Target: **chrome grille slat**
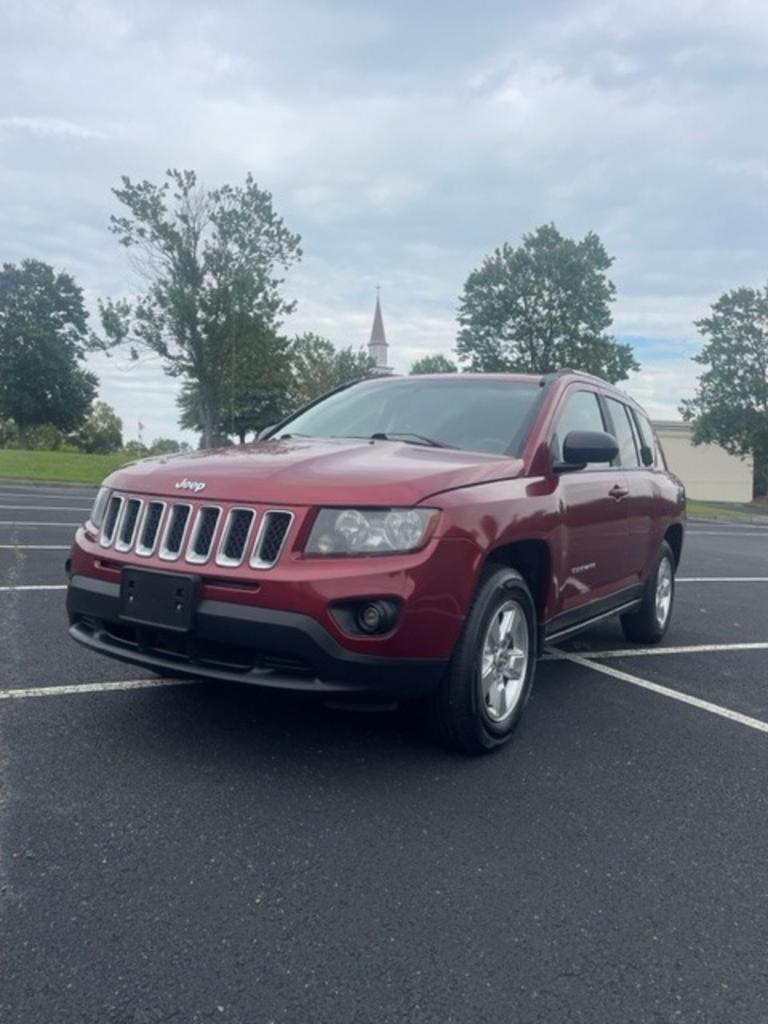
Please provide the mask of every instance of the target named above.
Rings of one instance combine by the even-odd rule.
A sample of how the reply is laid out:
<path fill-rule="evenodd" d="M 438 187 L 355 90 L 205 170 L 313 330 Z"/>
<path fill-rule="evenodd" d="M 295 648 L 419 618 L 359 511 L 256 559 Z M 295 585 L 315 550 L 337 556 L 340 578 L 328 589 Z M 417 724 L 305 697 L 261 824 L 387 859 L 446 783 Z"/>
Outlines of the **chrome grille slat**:
<path fill-rule="evenodd" d="M 130 550 L 133 545 L 143 503 L 142 499 L 130 498 L 125 501 L 116 535 L 115 550 L 123 552 Z"/>
<path fill-rule="evenodd" d="M 202 564 L 206 562 L 210 556 L 212 545 L 221 512 L 220 507 L 206 505 L 199 509 L 186 553 L 186 560 L 191 563 Z"/>
<path fill-rule="evenodd" d="M 150 556 L 154 551 L 159 533 L 160 526 L 165 508 L 165 503 L 161 501 L 150 501 L 147 505 L 139 532 L 135 550 L 138 555 L 145 557 Z"/>
<path fill-rule="evenodd" d="M 283 510 L 269 510 L 263 515 L 250 561 L 251 568 L 270 569 L 277 561 L 281 553 L 294 518 L 293 513 Z"/>
<path fill-rule="evenodd" d="M 113 543 L 124 500 L 121 496 L 113 495 L 110 499 L 102 528 L 100 540 L 102 546 L 108 547 Z"/>
<path fill-rule="evenodd" d="M 159 552 L 159 559 L 174 561 L 180 557 L 191 517 L 192 506 L 188 504 L 174 504 L 171 509 L 167 519 Z"/>
<path fill-rule="evenodd" d="M 230 510 L 220 542 L 216 558 L 216 563 L 221 566 L 230 567 L 237 567 L 243 562 L 247 548 L 247 544 L 256 516 L 254 509 L 235 507 Z"/>

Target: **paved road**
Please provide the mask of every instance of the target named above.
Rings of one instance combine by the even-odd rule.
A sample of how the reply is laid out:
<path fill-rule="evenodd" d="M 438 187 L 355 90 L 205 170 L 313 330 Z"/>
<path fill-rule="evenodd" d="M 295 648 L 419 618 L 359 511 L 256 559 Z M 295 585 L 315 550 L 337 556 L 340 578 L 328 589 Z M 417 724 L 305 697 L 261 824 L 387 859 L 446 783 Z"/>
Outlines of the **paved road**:
<path fill-rule="evenodd" d="M 435 748 L 406 714 L 345 714 L 304 699 L 267 697 L 249 688 L 194 685 L 0 699 L 0 1021 L 105 1024 L 391 1024 L 749 1022 L 768 1021 L 768 530 L 695 525 L 687 541 L 674 624 L 662 654 L 621 653 L 628 647 L 613 623 L 567 646 L 587 663 L 544 661 L 528 713 L 514 743 L 493 757 L 469 761 Z M 0 590 L 0 692 L 141 679 L 146 674 L 81 651 L 66 638 L 62 590 Z M 88 490 L 4 485 L 0 491 L 0 507 L 0 589 L 60 584 L 70 527 L 26 524 L 75 522 L 89 503 Z M 749 582 L 704 582 L 711 577 L 763 577 Z M 723 645 L 760 643 L 763 649 L 724 650 Z M 704 645 L 719 649 L 671 653 L 674 648 Z"/>

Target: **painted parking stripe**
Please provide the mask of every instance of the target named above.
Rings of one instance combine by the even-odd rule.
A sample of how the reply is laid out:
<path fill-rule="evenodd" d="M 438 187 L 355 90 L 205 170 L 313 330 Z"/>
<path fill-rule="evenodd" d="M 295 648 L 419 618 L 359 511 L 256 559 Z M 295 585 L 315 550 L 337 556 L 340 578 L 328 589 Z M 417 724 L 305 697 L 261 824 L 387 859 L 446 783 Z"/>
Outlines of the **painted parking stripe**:
<path fill-rule="evenodd" d="M 0 509 L 20 511 L 62 511 L 89 512 L 92 506 L 62 506 L 58 505 L 54 506 L 50 505 L 6 505 L 0 504 Z"/>
<path fill-rule="evenodd" d="M 29 550 L 64 551 L 70 551 L 70 545 L 42 545 L 10 544 L 0 544 L 0 550 L 24 551 Z"/>
<path fill-rule="evenodd" d="M 705 536 L 728 536 L 751 537 L 761 537 L 765 538 L 768 528 L 754 527 L 749 530 L 712 530 L 708 531 L 702 530 L 694 530 L 688 529 L 686 532 L 686 538 L 690 537 Z"/>
<path fill-rule="evenodd" d="M 0 689 L 0 700 L 33 698 L 34 697 L 59 696 L 86 693 L 97 693 L 168 687 L 197 684 L 199 680 L 152 678 L 150 679 L 127 680 L 115 682 L 36 687 L 19 689 Z"/>
<path fill-rule="evenodd" d="M 676 577 L 676 583 L 723 582 L 768 582 L 768 576 L 744 577 Z"/>
<path fill-rule="evenodd" d="M 66 584 L 59 584 L 55 585 L 22 585 L 0 586 L 0 592 L 33 591 L 53 591 L 66 589 Z"/>
<path fill-rule="evenodd" d="M 768 722 L 748 716 L 734 710 L 649 681 L 634 675 L 608 666 L 579 655 L 559 652 L 564 660 L 607 676 L 616 680 L 639 687 L 737 723 L 761 732 L 768 733 Z"/>
<path fill-rule="evenodd" d="M 0 484 L 0 498 L 23 498 L 27 499 L 50 498 L 65 500 L 92 500 L 97 490 L 72 490 L 65 488 L 54 491 L 43 491 L 33 486 L 27 490 L 15 489 L 7 489 Z"/>
<path fill-rule="evenodd" d="M 768 650 L 768 642 L 737 642 L 729 644 L 713 644 L 642 647 L 582 652 L 581 656 L 595 660 L 604 660 L 635 657 L 706 653 Z M 572 652 L 563 652 L 555 648 L 547 649 L 544 660 L 564 660 L 570 656 Z"/>
<path fill-rule="evenodd" d="M 694 531 L 700 528 L 725 528 L 733 530 L 753 530 L 768 529 L 768 521 L 755 518 L 751 520 L 741 521 L 735 521 L 731 519 L 706 519 L 698 518 L 694 516 L 688 520 L 689 528 Z"/>
<path fill-rule="evenodd" d="M 0 526 L 5 526 L 17 528 L 59 527 L 64 527 L 72 529 L 82 525 L 82 521 L 68 521 L 70 522 L 57 521 L 53 522 L 49 521 L 16 521 L 0 520 Z"/>

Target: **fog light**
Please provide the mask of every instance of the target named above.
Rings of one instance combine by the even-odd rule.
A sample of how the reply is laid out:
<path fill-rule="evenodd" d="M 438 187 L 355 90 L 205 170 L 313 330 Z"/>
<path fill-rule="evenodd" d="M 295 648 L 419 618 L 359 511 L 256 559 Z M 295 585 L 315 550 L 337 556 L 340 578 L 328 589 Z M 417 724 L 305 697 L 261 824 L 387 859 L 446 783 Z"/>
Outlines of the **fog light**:
<path fill-rule="evenodd" d="M 368 634 L 382 633 L 390 630 L 394 625 L 397 613 L 395 607 L 389 602 L 375 600 L 362 605 L 357 612 L 357 624 L 361 631 Z"/>

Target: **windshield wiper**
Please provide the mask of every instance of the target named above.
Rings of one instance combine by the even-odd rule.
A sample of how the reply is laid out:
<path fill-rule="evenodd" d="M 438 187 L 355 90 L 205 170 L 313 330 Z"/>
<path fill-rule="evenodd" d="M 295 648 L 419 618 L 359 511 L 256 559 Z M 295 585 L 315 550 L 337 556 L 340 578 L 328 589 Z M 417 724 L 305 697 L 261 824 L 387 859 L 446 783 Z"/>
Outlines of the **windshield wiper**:
<path fill-rule="evenodd" d="M 409 432 L 377 432 L 370 435 L 370 440 L 381 440 L 388 441 L 401 440 L 407 443 L 416 444 L 438 448 L 449 448 L 453 447 L 445 443 L 420 434 Z"/>

